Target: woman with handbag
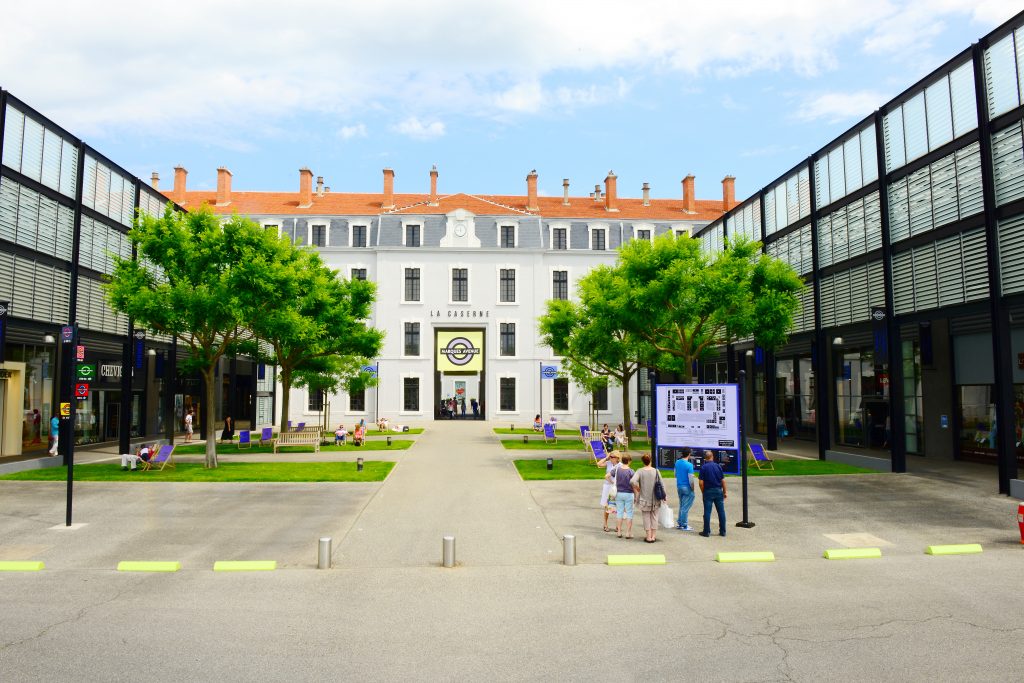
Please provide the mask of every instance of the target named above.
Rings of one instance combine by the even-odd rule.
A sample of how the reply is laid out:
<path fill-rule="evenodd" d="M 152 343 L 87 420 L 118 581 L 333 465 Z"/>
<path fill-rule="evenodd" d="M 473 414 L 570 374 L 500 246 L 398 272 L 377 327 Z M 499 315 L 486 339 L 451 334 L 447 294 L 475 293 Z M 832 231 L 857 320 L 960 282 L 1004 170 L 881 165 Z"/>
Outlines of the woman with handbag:
<path fill-rule="evenodd" d="M 631 480 L 631 484 L 639 499 L 638 503 L 641 513 L 646 536 L 645 542 L 650 543 L 656 542 L 656 534 L 658 523 L 658 511 L 663 498 L 658 496 L 656 492 L 657 485 L 661 483 L 660 473 L 652 466 L 651 456 L 645 452 L 642 457 L 644 467 L 636 471 Z M 664 497 L 664 489 L 662 484 L 661 491 Z"/>

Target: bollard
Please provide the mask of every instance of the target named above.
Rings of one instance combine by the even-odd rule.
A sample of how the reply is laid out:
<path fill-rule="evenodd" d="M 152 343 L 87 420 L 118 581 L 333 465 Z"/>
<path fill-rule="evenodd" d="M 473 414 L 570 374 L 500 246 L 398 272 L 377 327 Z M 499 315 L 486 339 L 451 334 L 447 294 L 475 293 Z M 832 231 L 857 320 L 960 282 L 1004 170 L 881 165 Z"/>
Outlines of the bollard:
<path fill-rule="evenodd" d="M 523 442 L 524 444 L 528 443 L 528 435 L 523 435 Z"/>
<path fill-rule="evenodd" d="M 332 541 L 331 537 L 322 537 L 319 539 L 318 552 L 318 569 L 327 569 L 331 568 L 331 549 Z"/>
<path fill-rule="evenodd" d="M 443 536 L 443 554 L 442 563 L 444 567 L 449 568 L 454 567 L 455 563 L 455 536 Z"/>
<path fill-rule="evenodd" d="M 389 435 L 387 438 L 387 445 L 390 446 L 392 445 L 392 437 Z"/>
<path fill-rule="evenodd" d="M 549 471 L 553 470 L 553 458 L 549 457 L 546 461 L 546 467 Z"/>
<path fill-rule="evenodd" d="M 563 538 L 563 564 L 567 566 L 576 566 L 576 552 L 575 535 L 565 535 Z"/>
<path fill-rule="evenodd" d="M 363 470 L 364 462 L 362 457 L 358 457 L 356 463 L 358 472 L 362 472 Z"/>

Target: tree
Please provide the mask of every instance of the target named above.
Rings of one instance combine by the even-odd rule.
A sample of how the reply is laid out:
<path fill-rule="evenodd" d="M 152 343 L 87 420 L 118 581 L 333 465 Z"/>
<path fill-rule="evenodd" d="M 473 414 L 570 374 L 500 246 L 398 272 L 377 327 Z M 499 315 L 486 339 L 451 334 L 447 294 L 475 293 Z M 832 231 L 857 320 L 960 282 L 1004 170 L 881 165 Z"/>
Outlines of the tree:
<path fill-rule="evenodd" d="M 651 347 L 644 339 L 629 329 L 626 320 L 631 314 L 627 300 L 620 296 L 627 291 L 622 282 L 612 286 L 613 281 L 622 277 L 615 268 L 600 265 L 579 281 L 577 288 L 579 304 L 564 300 L 548 300 L 546 313 L 538 320 L 542 342 L 564 358 L 563 364 L 566 373 L 576 385 L 590 392 L 607 385 L 609 380 L 622 388 L 623 424 L 630 424 L 631 408 L 629 382 L 651 353 Z"/>
<path fill-rule="evenodd" d="M 798 295 L 804 286 L 798 274 L 786 263 L 761 253 L 760 243 L 743 240 L 729 242 L 724 250 L 712 258 L 702 253 L 698 242 L 686 236 L 663 235 L 652 242 L 635 240 L 622 248 L 616 270 L 620 276 L 609 280 L 607 298 L 624 301 L 631 314 L 625 320 L 630 331 L 649 343 L 658 357 L 652 362 L 660 369 L 673 370 L 693 381 L 693 364 L 720 346 L 751 338 L 761 347 L 773 350 L 785 343 L 799 304 Z"/>
<path fill-rule="evenodd" d="M 373 382 L 361 374 L 361 367 L 380 352 L 384 333 L 366 324 L 375 295 L 375 284 L 359 279 L 344 280 L 324 264 L 316 252 L 308 249 L 297 249 L 298 256 L 295 263 L 272 268 L 267 284 L 275 303 L 250 322 L 257 339 L 268 344 L 273 350 L 270 360 L 278 366 L 282 390 L 281 432 L 287 431 L 291 389 L 293 385 L 331 391 L 344 382 L 348 388 L 363 387 Z"/>
<path fill-rule="evenodd" d="M 249 220 L 235 217 L 223 223 L 207 209 L 184 213 L 174 212 L 170 205 L 159 219 L 140 212 L 129 235 L 139 254 L 137 259 L 114 258 L 114 269 L 109 281 L 104 285 L 110 306 L 153 332 L 178 336 L 190 349 L 192 357 L 183 364 L 183 370 L 199 372 L 204 380 L 204 428 L 207 435 L 205 464 L 207 468 L 217 468 L 214 401 L 215 373 L 220 358 L 237 350 L 250 322 L 263 314 L 268 303 L 266 282 L 272 268 L 286 267 L 296 259 L 291 244 Z"/>

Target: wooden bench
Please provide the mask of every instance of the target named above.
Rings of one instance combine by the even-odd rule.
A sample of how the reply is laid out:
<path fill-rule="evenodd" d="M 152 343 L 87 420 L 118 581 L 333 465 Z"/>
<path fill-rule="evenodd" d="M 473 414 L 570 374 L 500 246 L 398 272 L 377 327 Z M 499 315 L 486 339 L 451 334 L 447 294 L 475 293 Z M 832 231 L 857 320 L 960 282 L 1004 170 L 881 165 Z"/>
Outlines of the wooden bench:
<path fill-rule="evenodd" d="M 308 431 L 297 431 L 295 432 L 285 432 L 278 435 L 274 442 L 273 452 L 276 454 L 280 446 L 313 446 L 313 453 L 319 453 L 321 441 L 321 436 L 318 431 L 314 432 Z"/>

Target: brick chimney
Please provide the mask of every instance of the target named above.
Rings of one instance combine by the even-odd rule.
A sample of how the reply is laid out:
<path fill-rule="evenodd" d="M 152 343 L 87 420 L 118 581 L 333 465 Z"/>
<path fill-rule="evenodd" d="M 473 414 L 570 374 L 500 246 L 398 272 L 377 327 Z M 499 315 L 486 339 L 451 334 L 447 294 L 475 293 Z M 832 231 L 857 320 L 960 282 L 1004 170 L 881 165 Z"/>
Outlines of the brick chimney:
<path fill-rule="evenodd" d="M 180 165 L 175 167 L 174 184 L 172 195 L 175 201 L 179 202 L 183 201 L 186 190 L 186 186 L 187 170 Z"/>
<path fill-rule="evenodd" d="M 569 194 L 569 189 L 570 183 L 568 178 L 563 179 L 563 199 L 562 203 L 565 207 L 570 205 Z"/>
<path fill-rule="evenodd" d="M 383 192 L 382 209 L 389 210 L 395 208 L 394 195 L 394 183 L 395 173 L 390 167 L 383 169 Z"/>
<path fill-rule="evenodd" d="M 648 182 L 644 182 L 642 186 L 643 206 L 650 206 L 650 187 Z"/>
<path fill-rule="evenodd" d="M 529 211 L 538 211 L 539 209 L 537 189 L 537 183 L 538 175 L 535 169 L 526 176 L 527 184 L 528 196 L 526 209 Z"/>
<path fill-rule="evenodd" d="M 217 170 L 217 183 L 216 206 L 227 206 L 231 201 L 231 182 L 232 174 L 226 167 L 219 167 Z"/>
<path fill-rule="evenodd" d="M 324 193 L 324 181 L 323 176 L 317 176 L 316 189 L 316 193 L 318 197 L 322 197 Z"/>
<path fill-rule="evenodd" d="M 606 189 L 605 192 L 605 207 L 608 212 L 616 212 L 619 210 L 617 206 L 617 178 L 611 169 L 606 177 L 605 182 Z"/>
<path fill-rule="evenodd" d="M 689 173 L 682 181 L 683 193 L 683 210 L 688 213 L 696 213 L 695 202 L 695 176 Z"/>
<path fill-rule="evenodd" d="M 158 172 L 154 171 L 151 175 L 151 187 L 156 190 L 160 189 L 159 188 L 159 176 Z"/>
<path fill-rule="evenodd" d="M 312 181 L 313 175 L 310 169 L 304 167 L 299 169 L 300 178 L 299 201 L 299 208 L 308 208 L 312 206 Z"/>
<path fill-rule="evenodd" d="M 722 180 L 723 194 L 723 200 L 724 210 L 727 211 L 736 206 L 737 203 L 735 199 L 735 177 L 731 176 L 727 176 Z"/>
<path fill-rule="evenodd" d="M 430 195 L 429 202 L 431 206 L 438 206 L 438 195 L 437 191 L 438 171 L 436 165 L 433 165 L 432 169 L 430 172 Z"/>

